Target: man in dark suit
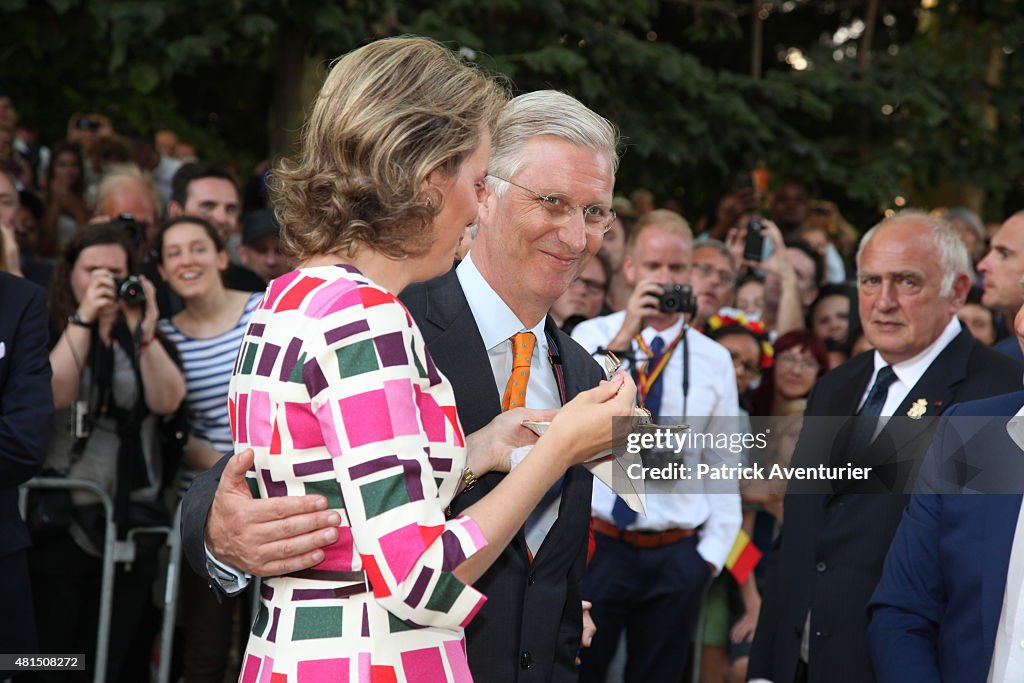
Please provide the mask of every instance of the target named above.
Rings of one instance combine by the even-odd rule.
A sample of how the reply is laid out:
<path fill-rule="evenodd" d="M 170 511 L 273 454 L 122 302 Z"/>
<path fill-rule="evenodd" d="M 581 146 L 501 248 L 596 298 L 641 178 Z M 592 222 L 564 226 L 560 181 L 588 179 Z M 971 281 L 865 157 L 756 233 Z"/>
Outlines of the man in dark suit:
<path fill-rule="evenodd" d="M 402 297 L 421 329 L 435 364 L 452 382 L 463 429 L 471 435 L 502 411 L 502 394 L 512 369 L 511 336 L 528 333 L 535 339 L 525 400 L 528 408 L 555 408 L 604 378 L 599 365 L 547 317 L 550 306 L 569 286 L 599 249 L 608 222 L 594 221 L 610 211 L 616 162 L 616 135 L 612 125 L 569 96 L 550 90 L 517 97 L 506 106 L 495 133 L 487 187 L 481 187 L 480 229 L 468 257 L 447 275 L 406 291 Z M 583 634 L 583 613 L 579 587 L 586 565 L 592 477 L 583 467 L 572 467 L 476 585 L 489 599 L 467 627 L 468 659 L 476 681 L 574 681 L 577 677 L 575 662 Z M 234 463 L 217 488 L 222 465 L 196 480 L 186 497 L 182 515 L 185 547 L 193 567 L 217 581 L 227 567 L 217 567 L 210 559 L 259 575 L 302 569 L 317 562 L 314 549 L 334 539 L 325 516 L 299 504 L 302 499 L 252 501 L 233 475 Z M 467 508 L 500 483 L 503 474 L 489 473 L 479 479 L 479 485 L 452 502 L 453 514 Z M 540 192 L 562 195 L 559 203 Z M 288 518 L 273 526 L 274 515 Z"/>
<path fill-rule="evenodd" d="M 795 492 L 792 481 L 784 503 L 785 526 L 775 568 L 769 580 L 747 672 L 751 679 L 787 683 L 792 681 L 869 683 L 873 678 L 866 637 L 866 606 L 880 576 L 885 555 L 906 504 L 916 467 L 930 442 L 934 416 L 953 403 L 1008 392 L 1019 387 L 1021 369 L 1017 363 L 985 347 L 960 327 L 955 315 L 970 287 L 968 252 L 951 226 L 924 213 L 907 211 L 886 220 L 864 235 L 857 258 L 860 317 L 875 352 L 862 354 L 824 376 L 809 396 L 805 422 L 793 458 L 794 465 L 834 465 L 872 468 L 867 481 L 839 480 L 829 491 Z M 860 415 L 856 420 L 829 420 L 825 418 Z M 878 431 L 878 417 L 892 418 Z"/>
<path fill-rule="evenodd" d="M 27 559 L 29 535 L 18 509 L 18 486 L 39 472 L 45 460 L 50 424 L 54 409 L 51 387 L 51 372 L 47 350 L 48 331 L 44 289 L 0 270 L 0 602 L 3 606 L 4 618 L 0 620 L 0 653 L 35 653 L 37 646 Z"/>
<path fill-rule="evenodd" d="M 875 671 L 880 682 L 933 681 L 947 683 L 977 683 L 1024 680 L 1022 596 L 1024 589 L 1024 519 L 1021 515 L 1021 487 L 1024 480 L 1024 391 L 953 406 L 936 430 L 927 465 L 890 548 L 881 580 L 870 602 L 868 634 Z"/>

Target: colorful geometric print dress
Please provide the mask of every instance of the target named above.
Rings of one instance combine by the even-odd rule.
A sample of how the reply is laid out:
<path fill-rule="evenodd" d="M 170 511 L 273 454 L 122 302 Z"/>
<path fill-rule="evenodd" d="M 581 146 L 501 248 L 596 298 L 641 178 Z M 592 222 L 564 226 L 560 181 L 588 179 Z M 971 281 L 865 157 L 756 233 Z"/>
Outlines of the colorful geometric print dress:
<path fill-rule="evenodd" d="M 263 497 L 321 493 L 342 516 L 340 536 L 319 566 L 297 574 L 265 579 L 239 679 L 242 683 L 355 683 L 471 681 L 462 630 L 481 607 L 486 597 L 451 574 L 453 569 L 487 544 L 477 524 L 466 516 L 445 520 L 445 509 L 455 494 L 465 462 L 465 446 L 450 384 L 433 365 L 420 332 L 401 302 L 350 266 L 324 266 L 293 271 L 273 281 L 250 322 L 237 359 L 229 395 L 229 408 L 236 451 L 252 446 L 257 457 L 248 482 L 255 495 Z M 364 571 L 373 592 L 351 574 Z"/>

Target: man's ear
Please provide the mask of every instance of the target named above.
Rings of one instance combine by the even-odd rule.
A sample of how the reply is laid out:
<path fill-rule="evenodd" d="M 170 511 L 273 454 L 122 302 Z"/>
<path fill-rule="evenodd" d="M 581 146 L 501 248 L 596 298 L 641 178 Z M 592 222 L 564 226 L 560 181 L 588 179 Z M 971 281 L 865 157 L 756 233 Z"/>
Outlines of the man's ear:
<path fill-rule="evenodd" d="M 183 206 L 176 201 L 172 200 L 168 202 L 167 209 L 167 213 L 169 218 L 175 218 L 180 216 L 184 214 L 184 210 Z"/>
<path fill-rule="evenodd" d="M 954 279 L 951 296 L 952 296 L 952 304 L 954 307 L 954 316 L 958 309 L 964 305 L 971 286 L 971 279 L 966 273 L 958 273 Z"/>
<path fill-rule="evenodd" d="M 636 270 L 633 258 L 631 254 L 627 253 L 623 259 L 622 271 L 625 278 L 626 283 L 631 286 L 636 286 Z"/>
<path fill-rule="evenodd" d="M 491 223 L 496 211 L 496 205 L 498 198 L 495 194 L 491 183 L 485 180 L 479 196 L 478 222 L 483 226 Z"/>

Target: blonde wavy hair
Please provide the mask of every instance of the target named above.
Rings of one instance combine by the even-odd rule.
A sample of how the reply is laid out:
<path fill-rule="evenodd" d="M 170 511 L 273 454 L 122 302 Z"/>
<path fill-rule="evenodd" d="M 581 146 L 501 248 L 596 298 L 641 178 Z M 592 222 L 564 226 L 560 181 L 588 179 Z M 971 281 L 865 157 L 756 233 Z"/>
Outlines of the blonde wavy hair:
<path fill-rule="evenodd" d="M 272 198 L 281 227 L 282 248 L 300 261 L 316 254 L 343 253 L 350 256 L 364 246 L 395 259 L 426 254 L 434 240 L 433 220 L 443 207 L 441 192 L 423 190 L 424 181 L 434 170 L 449 178 L 480 143 L 483 132 L 493 132 L 498 115 L 509 97 L 505 88 L 478 68 L 465 63 L 443 45 L 425 38 L 404 37 L 379 40 L 345 55 L 334 64 L 318 96 L 304 129 L 298 159 L 283 161 L 271 179 Z"/>

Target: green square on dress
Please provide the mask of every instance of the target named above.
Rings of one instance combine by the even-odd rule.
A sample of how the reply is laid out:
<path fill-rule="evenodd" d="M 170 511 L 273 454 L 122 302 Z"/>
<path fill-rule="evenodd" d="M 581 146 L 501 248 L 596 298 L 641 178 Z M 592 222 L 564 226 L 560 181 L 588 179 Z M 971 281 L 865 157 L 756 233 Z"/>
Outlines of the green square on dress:
<path fill-rule="evenodd" d="M 410 503 L 410 499 L 405 484 L 404 477 L 401 473 L 359 486 L 367 519 L 371 519 L 388 511 Z"/>
<path fill-rule="evenodd" d="M 327 500 L 328 509 L 343 509 L 344 505 L 341 497 L 340 486 L 336 479 L 330 479 L 319 481 L 309 481 L 303 482 L 306 495 L 323 495 Z"/>
<path fill-rule="evenodd" d="M 303 372 L 307 354 L 303 351 L 296 361 L 296 362 L 292 369 L 288 378 L 288 382 L 302 384 L 304 383 Z"/>
<path fill-rule="evenodd" d="M 428 609 L 440 612 L 448 612 L 465 587 L 465 585 L 451 573 L 443 572 L 439 576 L 434 588 L 427 602 L 426 607 Z"/>
<path fill-rule="evenodd" d="M 253 498 L 261 498 L 262 495 L 259 489 L 258 481 L 255 476 L 246 476 L 246 483 L 248 487 Z"/>
<path fill-rule="evenodd" d="M 387 613 L 388 617 L 389 633 L 397 633 L 412 630 L 416 630 L 416 627 L 410 625 L 389 612 Z"/>
<path fill-rule="evenodd" d="M 292 636 L 293 640 L 319 639 L 337 637 L 342 636 L 342 622 L 343 608 L 337 604 L 333 606 L 311 607 L 296 607 Z"/>
<path fill-rule="evenodd" d="M 258 346 L 256 343 L 246 342 L 242 352 L 242 362 L 240 372 L 240 374 L 247 375 L 251 374 L 257 356 Z"/>
<path fill-rule="evenodd" d="M 252 626 L 252 634 L 258 637 L 262 637 L 269 621 L 269 611 L 266 605 L 261 602 L 259 606 L 258 614 Z"/>
<path fill-rule="evenodd" d="M 379 366 L 375 346 L 372 339 L 368 339 L 348 345 L 338 349 L 336 353 L 340 378 L 347 378 L 378 370 Z"/>
<path fill-rule="evenodd" d="M 419 376 L 422 379 L 427 379 L 428 375 L 420 360 L 419 356 L 415 353 L 415 349 L 410 343 L 410 356 L 412 357 Z"/>

